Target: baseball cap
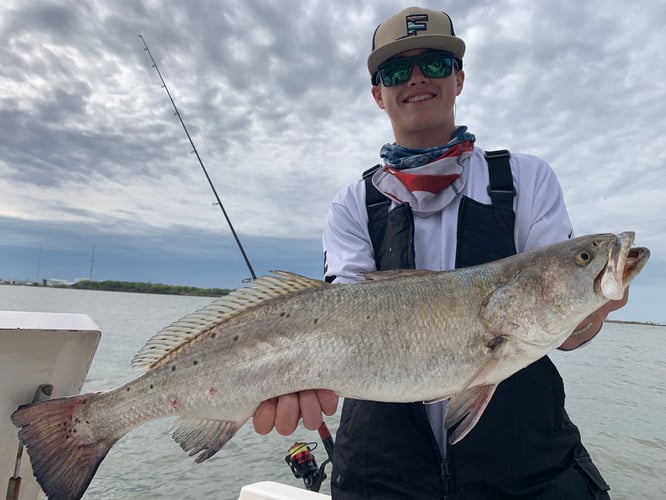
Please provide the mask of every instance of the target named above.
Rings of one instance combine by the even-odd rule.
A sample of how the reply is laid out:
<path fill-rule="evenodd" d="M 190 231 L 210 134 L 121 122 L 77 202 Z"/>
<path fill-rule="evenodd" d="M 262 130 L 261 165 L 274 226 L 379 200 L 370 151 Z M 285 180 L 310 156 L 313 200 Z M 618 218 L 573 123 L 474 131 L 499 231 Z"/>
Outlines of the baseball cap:
<path fill-rule="evenodd" d="M 416 7 L 409 7 L 386 20 L 377 27 L 373 35 L 372 48 L 367 64 L 371 75 L 375 74 L 381 64 L 390 58 L 405 51 L 422 48 L 427 49 L 435 49 L 449 52 L 458 59 L 462 60 L 465 50 L 465 44 L 463 40 L 456 37 L 451 19 L 445 12 Z"/>

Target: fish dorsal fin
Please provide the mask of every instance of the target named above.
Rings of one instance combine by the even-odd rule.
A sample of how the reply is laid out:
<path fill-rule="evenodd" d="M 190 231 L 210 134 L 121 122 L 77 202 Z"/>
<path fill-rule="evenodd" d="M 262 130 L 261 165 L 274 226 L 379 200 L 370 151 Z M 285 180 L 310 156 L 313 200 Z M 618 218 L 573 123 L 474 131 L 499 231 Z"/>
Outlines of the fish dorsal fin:
<path fill-rule="evenodd" d="M 249 286 L 236 289 L 225 296 L 167 326 L 151 338 L 132 360 L 132 366 L 136 368 L 150 368 L 154 366 L 161 360 L 184 344 L 209 331 L 224 321 L 248 309 L 273 299 L 306 290 L 328 285 L 326 282 L 283 271 L 272 271 L 272 275 L 262 277 L 252 282 Z"/>
<path fill-rule="evenodd" d="M 427 276 L 433 274 L 441 273 L 441 271 L 435 271 L 424 269 L 395 269 L 393 270 L 386 270 L 363 273 L 365 280 L 370 281 L 384 280 L 398 278 Z"/>

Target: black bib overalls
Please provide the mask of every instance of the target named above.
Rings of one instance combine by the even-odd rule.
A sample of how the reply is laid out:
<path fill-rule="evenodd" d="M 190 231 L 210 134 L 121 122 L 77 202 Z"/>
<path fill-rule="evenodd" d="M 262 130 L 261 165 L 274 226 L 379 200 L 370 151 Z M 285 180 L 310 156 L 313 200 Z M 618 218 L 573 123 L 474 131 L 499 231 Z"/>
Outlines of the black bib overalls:
<path fill-rule="evenodd" d="M 446 461 L 442 458 L 422 403 L 398 404 L 345 399 L 335 443 L 331 488 L 333 500 L 400 499 L 439 500 L 443 499 L 488 500 L 514 499 L 561 500 L 608 498 L 606 485 L 582 444 L 578 430 L 568 417 L 564 408 L 564 391 L 561 377 L 548 357 L 544 357 L 501 383 L 482 417 L 472 431 L 455 446 L 448 445 Z M 461 201 L 458 218 L 456 268 L 480 264 L 515 254 L 514 234 L 513 187 L 507 158 L 503 163 L 491 163 L 491 185 L 509 181 L 510 190 L 499 188 L 490 206 L 465 197 Z M 383 217 L 378 229 L 371 229 L 378 269 L 414 268 L 413 219 L 409 206 L 401 205 Z M 376 189 L 372 200 L 368 195 L 368 212 L 386 213 L 387 201 L 378 202 Z M 502 170 L 498 180 L 492 169 Z"/>

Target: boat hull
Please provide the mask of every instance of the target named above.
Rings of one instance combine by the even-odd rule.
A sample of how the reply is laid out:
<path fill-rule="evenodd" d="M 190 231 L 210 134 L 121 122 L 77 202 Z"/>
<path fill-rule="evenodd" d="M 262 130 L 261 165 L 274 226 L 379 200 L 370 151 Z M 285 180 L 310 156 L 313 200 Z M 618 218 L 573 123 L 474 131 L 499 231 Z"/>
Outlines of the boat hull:
<path fill-rule="evenodd" d="M 36 396 L 42 398 L 67 396 L 80 393 L 101 336 L 100 330 L 88 316 L 82 314 L 0 311 L 0 496 L 7 492 L 12 493 L 8 498 L 20 500 L 33 500 L 41 497 L 42 491 L 34 478 L 28 454 L 19 450 L 18 429 L 12 424 L 10 416 L 19 405 L 32 402 Z M 16 476 L 17 453 L 21 453 L 20 468 Z M 12 491 L 19 489 L 17 497 Z"/>

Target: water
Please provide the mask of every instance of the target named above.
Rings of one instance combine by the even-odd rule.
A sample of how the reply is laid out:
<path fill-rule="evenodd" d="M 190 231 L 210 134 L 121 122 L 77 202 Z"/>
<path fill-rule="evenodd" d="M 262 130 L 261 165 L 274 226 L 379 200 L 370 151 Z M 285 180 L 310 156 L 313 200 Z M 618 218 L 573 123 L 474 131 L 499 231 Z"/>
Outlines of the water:
<path fill-rule="evenodd" d="M 613 499 L 666 499 L 666 431 L 663 424 L 666 411 L 666 393 L 664 386 L 666 371 L 666 327 L 609 323 L 593 343 L 574 352 L 553 354 L 553 358 L 564 378 L 567 391 L 567 410 L 581 430 L 585 444 L 612 489 Z M 296 441 L 318 441 L 318 433 L 299 428 L 293 436 L 285 437 L 272 433 L 267 436 L 257 436 L 248 424 L 214 458 L 196 465 L 167 434 L 173 420 L 163 419 L 134 430 L 114 446 L 100 467 L 84 498 L 89 499 L 189 499 L 212 498 L 223 500 L 236 499 L 242 485 L 263 480 L 274 480 L 302 487 L 301 482 L 293 477 L 284 460 L 288 447 Z M 0 310 L 88 313 L 102 331 L 102 338 L 84 387 L 85 391 L 108 389 L 138 375 L 129 365 L 132 357 L 150 336 L 171 322 L 210 302 L 208 298 L 0 286 Z M 330 431 L 335 432 L 338 421 L 336 416 L 326 420 Z M 320 462 L 327 456 L 321 445 L 314 453 Z M 328 485 L 324 484 L 321 492 L 329 492 Z"/>

